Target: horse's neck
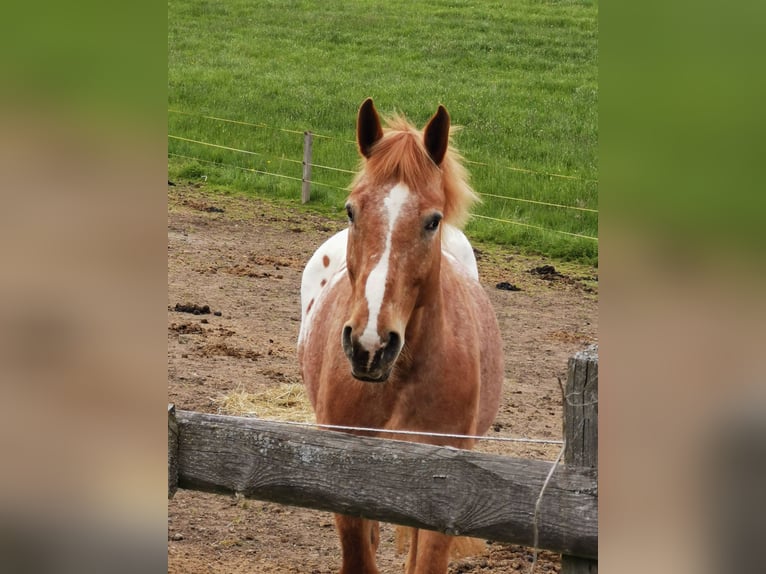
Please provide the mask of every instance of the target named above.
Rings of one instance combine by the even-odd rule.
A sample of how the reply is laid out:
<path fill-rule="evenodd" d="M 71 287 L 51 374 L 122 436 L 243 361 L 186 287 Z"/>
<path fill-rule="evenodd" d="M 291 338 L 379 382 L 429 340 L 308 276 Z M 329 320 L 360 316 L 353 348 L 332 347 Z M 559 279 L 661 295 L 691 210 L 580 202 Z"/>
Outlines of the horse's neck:
<path fill-rule="evenodd" d="M 430 353 L 437 347 L 442 338 L 444 326 L 444 295 L 441 282 L 437 281 L 433 290 L 420 306 L 415 309 L 410 318 L 405 336 L 405 344 L 407 351 L 404 355 L 415 359 Z M 441 266 L 446 266 L 444 261 Z"/>

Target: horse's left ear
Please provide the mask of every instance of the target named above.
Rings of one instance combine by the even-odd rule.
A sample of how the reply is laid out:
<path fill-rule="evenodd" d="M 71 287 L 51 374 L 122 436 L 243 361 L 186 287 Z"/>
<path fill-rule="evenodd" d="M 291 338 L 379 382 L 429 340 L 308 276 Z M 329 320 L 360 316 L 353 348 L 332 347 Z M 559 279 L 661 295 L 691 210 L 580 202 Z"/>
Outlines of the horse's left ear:
<path fill-rule="evenodd" d="M 424 130 L 424 144 L 432 160 L 438 165 L 442 163 L 449 144 L 450 118 L 446 108 L 440 104 L 438 109 L 434 116 L 430 119 Z"/>
<path fill-rule="evenodd" d="M 372 98 L 367 98 L 360 107 L 357 120 L 357 141 L 360 153 L 365 157 L 369 159 L 372 148 L 377 141 L 382 138 L 383 132 L 378 113 L 374 106 Z"/>

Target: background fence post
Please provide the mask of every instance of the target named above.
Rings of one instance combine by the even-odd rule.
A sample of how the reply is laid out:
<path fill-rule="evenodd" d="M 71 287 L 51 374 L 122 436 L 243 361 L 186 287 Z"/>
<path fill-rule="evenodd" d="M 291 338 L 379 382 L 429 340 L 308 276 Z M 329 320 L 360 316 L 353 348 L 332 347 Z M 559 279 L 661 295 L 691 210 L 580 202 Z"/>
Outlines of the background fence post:
<path fill-rule="evenodd" d="M 303 164 L 301 201 L 305 204 L 310 200 L 310 184 L 311 172 L 312 150 L 313 135 L 309 130 L 304 133 L 304 153 L 302 165 Z"/>
<path fill-rule="evenodd" d="M 564 458 L 567 465 L 594 469 L 597 477 L 598 455 L 598 345 L 593 345 L 578 353 L 569 359 L 567 380 L 565 388 L 564 413 L 564 431 L 566 443 Z M 598 563 L 594 560 L 562 555 L 561 574 L 596 574 Z"/>
<path fill-rule="evenodd" d="M 178 426 L 176 416 L 175 408 L 173 404 L 168 404 L 168 499 L 172 498 L 177 489 L 178 481 Z"/>

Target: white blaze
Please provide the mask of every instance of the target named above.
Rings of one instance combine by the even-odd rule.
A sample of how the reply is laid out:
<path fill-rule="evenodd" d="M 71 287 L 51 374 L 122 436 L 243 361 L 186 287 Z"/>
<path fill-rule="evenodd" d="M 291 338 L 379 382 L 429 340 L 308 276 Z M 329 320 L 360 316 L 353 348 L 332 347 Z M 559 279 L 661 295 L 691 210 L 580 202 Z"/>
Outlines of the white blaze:
<path fill-rule="evenodd" d="M 380 345 L 380 339 L 377 329 L 378 318 L 382 306 L 387 278 L 393 233 L 396 221 L 402 208 L 410 198 L 409 188 L 401 182 L 393 187 L 384 199 L 385 213 L 387 217 L 387 229 L 384 250 L 378 262 L 369 275 L 365 287 L 365 295 L 368 307 L 368 321 L 359 342 L 370 352 L 370 358 Z"/>

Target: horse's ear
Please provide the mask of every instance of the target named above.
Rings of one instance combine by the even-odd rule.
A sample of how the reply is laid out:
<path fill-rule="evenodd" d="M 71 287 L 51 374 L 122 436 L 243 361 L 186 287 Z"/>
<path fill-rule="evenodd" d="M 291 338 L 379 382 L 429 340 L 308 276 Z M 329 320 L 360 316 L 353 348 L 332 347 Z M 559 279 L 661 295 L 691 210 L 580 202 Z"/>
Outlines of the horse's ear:
<path fill-rule="evenodd" d="M 358 113 L 357 126 L 357 140 L 360 152 L 364 157 L 369 158 L 373 146 L 383 135 L 382 129 L 378 113 L 374 106 L 372 98 L 367 98 L 361 106 Z"/>
<path fill-rule="evenodd" d="M 441 164 L 448 148 L 450 128 L 450 117 L 445 107 L 440 105 L 436 113 L 429 121 L 424 130 L 424 144 L 431 158 L 437 165 Z"/>

